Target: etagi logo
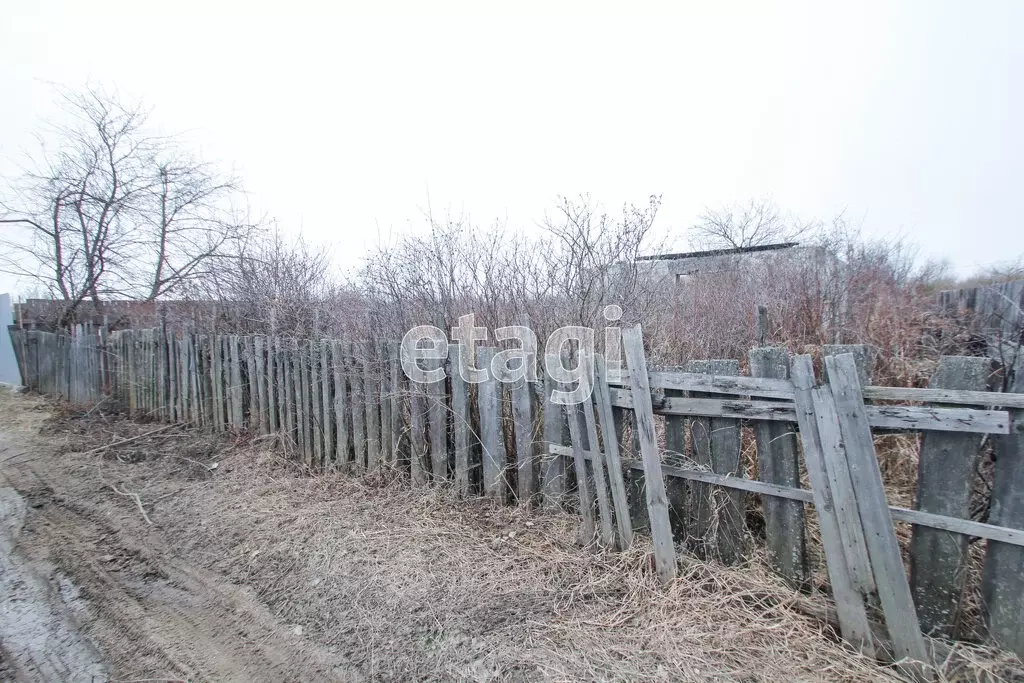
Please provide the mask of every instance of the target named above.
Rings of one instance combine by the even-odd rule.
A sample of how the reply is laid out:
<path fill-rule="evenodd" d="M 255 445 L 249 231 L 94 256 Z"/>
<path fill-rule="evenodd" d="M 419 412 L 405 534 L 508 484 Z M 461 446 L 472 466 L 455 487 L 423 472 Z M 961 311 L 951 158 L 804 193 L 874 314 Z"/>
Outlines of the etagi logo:
<path fill-rule="evenodd" d="M 431 384 L 444 380 L 447 376 L 443 362 L 449 359 L 450 343 L 458 350 L 452 364 L 457 366 L 459 375 L 466 383 L 479 384 L 494 378 L 505 383 L 537 380 L 538 339 L 533 330 L 525 326 L 506 326 L 494 330 L 494 340 L 502 342 L 517 342 L 518 348 L 497 350 L 484 367 L 476 367 L 476 342 L 489 341 L 488 328 L 475 326 L 475 313 L 459 317 L 458 326 L 451 330 L 451 342 L 442 329 L 429 325 L 418 326 L 409 330 L 402 339 L 400 357 L 403 370 L 411 382 Z M 578 404 L 590 399 L 594 382 L 595 329 L 582 326 L 566 326 L 556 329 L 548 338 L 545 345 L 544 368 L 547 375 L 564 387 L 575 387 L 570 390 L 554 390 L 551 398 L 553 402 L 565 405 Z M 604 350 L 609 368 L 618 368 L 621 348 L 621 331 L 619 327 L 609 326 L 604 329 Z M 617 304 L 604 307 L 603 316 L 610 322 L 621 320 L 622 310 Z M 572 368 L 565 366 L 573 349 L 577 365 Z"/>

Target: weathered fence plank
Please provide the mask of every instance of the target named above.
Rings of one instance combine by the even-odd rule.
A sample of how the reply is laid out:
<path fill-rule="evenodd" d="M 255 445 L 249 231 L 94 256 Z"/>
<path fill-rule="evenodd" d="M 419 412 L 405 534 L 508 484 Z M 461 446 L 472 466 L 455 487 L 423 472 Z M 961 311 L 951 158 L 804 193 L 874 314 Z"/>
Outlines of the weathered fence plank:
<path fill-rule="evenodd" d="M 506 455 L 503 430 L 501 424 L 501 398 L 502 388 L 496 377 L 489 370 L 485 381 L 477 385 L 479 417 L 482 447 L 483 479 L 483 490 L 485 497 L 498 502 L 504 502 L 507 485 L 505 478 Z M 477 350 L 479 367 L 488 369 L 497 350 L 491 347 L 482 347 Z"/>
<path fill-rule="evenodd" d="M 461 376 L 460 368 L 462 348 L 461 344 L 449 344 L 449 359 L 451 371 L 451 390 L 453 435 L 455 460 L 454 469 L 455 490 L 461 497 L 468 497 L 470 493 L 470 444 L 471 420 L 469 394 L 469 386 Z"/>
<path fill-rule="evenodd" d="M 247 426 L 254 433 L 260 430 L 261 410 L 259 403 L 258 380 L 258 374 L 255 355 L 255 344 L 252 336 L 246 335 L 241 338 L 244 366 L 246 373 L 246 382 L 248 393 L 248 415 Z"/>
<path fill-rule="evenodd" d="M 623 330 L 622 337 L 627 366 L 630 371 L 631 389 L 636 398 L 634 410 L 645 474 L 645 488 L 650 526 L 654 547 L 656 570 L 661 581 L 667 583 L 676 577 L 676 561 L 664 482 L 656 440 L 653 410 L 649 400 L 650 392 L 646 370 L 647 364 L 644 352 L 641 328 L 637 326 Z"/>
<path fill-rule="evenodd" d="M 577 490 L 581 520 L 580 540 L 583 545 L 588 545 L 593 542 L 596 531 L 596 523 L 594 515 L 594 495 L 592 491 L 590 478 L 587 474 L 584 453 L 583 437 L 580 430 L 579 404 L 571 404 L 566 406 L 566 413 L 577 483 Z"/>
<path fill-rule="evenodd" d="M 615 519 L 617 527 L 620 549 L 628 548 L 632 544 L 633 532 L 619 449 L 619 438 L 616 433 L 614 419 L 608 393 L 607 372 L 604 358 L 600 355 L 595 355 L 596 382 L 595 395 L 598 417 L 604 442 L 604 452 L 615 511 Z"/>
<path fill-rule="evenodd" d="M 242 429 L 244 425 L 244 406 L 243 402 L 244 394 L 242 379 L 240 343 L 238 335 L 231 335 L 228 337 L 230 360 L 230 379 L 231 405 L 232 409 L 231 420 L 233 429 L 238 430 Z"/>
<path fill-rule="evenodd" d="M 554 403 L 551 399 L 552 394 L 557 388 L 557 382 L 545 372 L 543 380 L 544 401 L 543 406 L 544 451 L 541 464 L 541 481 L 542 501 L 545 508 L 553 509 L 561 506 L 566 490 L 566 462 L 564 458 L 551 455 L 550 446 L 561 446 L 567 442 L 567 425 L 563 405 Z"/>
<path fill-rule="evenodd" d="M 447 430 L 448 418 L 445 381 L 441 380 L 425 385 L 428 404 L 430 455 L 432 477 L 435 484 L 440 484 L 448 478 L 448 441 Z"/>
<path fill-rule="evenodd" d="M 1006 411 L 924 406 L 865 405 L 865 411 L 870 426 L 892 430 L 915 431 L 939 431 L 1007 434 L 1009 429 L 1009 419 Z M 736 399 L 677 397 L 673 390 L 665 389 L 666 397 L 659 400 L 654 407 L 655 414 L 667 416 L 696 416 L 791 422 L 796 418 L 792 402 L 751 401 Z M 632 393 L 629 389 L 611 388 L 612 405 L 616 407 L 632 408 Z"/>
<path fill-rule="evenodd" d="M 319 340 L 308 340 L 309 383 L 310 399 L 312 416 L 311 423 L 313 435 L 313 457 L 315 465 L 321 468 L 325 466 L 325 404 L 323 398 L 324 379 L 321 374 L 322 365 Z"/>
<path fill-rule="evenodd" d="M 346 347 L 348 359 L 347 363 L 350 391 L 349 399 L 351 403 L 352 421 L 352 438 L 354 453 L 354 463 L 357 470 L 366 467 L 367 457 L 366 414 L 364 392 L 364 378 L 361 360 L 354 356 L 355 351 L 359 347 L 348 343 Z"/>
<path fill-rule="evenodd" d="M 359 351 L 363 376 L 363 398 L 365 403 L 366 419 L 365 423 L 366 435 L 367 468 L 374 469 L 378 466 L 381 454 L 380 441 L 379 385 L 376 365 L 373 356 L 373 349 L 369 343 L 364 342 L 359 345 Z"/>
<path fill-rule="evenodd" d="M 267 358 L 265 345 L 266 339 L 263 335 L 258 335 L 253 340 L 254 371 L 256 376 L 256 400 L 259 432 L 264 435 L 270 433 L 270 412 L 267 388 Z"/>
<path fill-rule="evenodd" d="M 692 530 L 690 541 L 700 556 L 714 557 L 727 564 L 737 563 L 743 556 L 744 494 L 737 490 L 724 491 L 719 488 L 702 484 L 694 484 L 690 493 L 692 516 L 690 526 Z M 740 429 L 738 420 L 730 418 L 696 418 L 691 420 L 691 437 L 693 444 L 693 459 L 698 465 L 710 468 L 715 474 L 740 475 Z M 739 362 L 734 360 L 690 361 L 687 367 L 692 371 L 717 376 L 739 375 Z"/>
<path fill-rule="evenodd" d="M 530 505 L 537 491 L 536 482 L 536 460 L 534 452 L 534 432 L 532 402 L 533 386 L 525 379 L 521 379 L 511 386 L 512 413 L 517 467 L 517 499 L 520 505 Z"/>
<path fill-rule="evenodd" d="M 336 465 L 341 466 L 349 462 L 351 458 L 351 449 L 349 423 L 350 419 L 348 405 L 349 395 L 346 378 L 344 355 L 344 347 L 341 341 L 335 339 L 331 343 L 331 355 L 334 390 L 334 424 L 336 432 Z"/>
<path fill-rule="evenodd" d="M 389 467 L 394 464 L 393 441 L 393 423 L 391 414 L 392 402 L 391 398 L 395 389 L 392 380 L 390 351 L 389 345 L 382 341 L 377 344 L 378 349 L 380 388 L 378 400 L 380 408 L 382 461 L 384 465 Z"/>
<path fill-rule="evenodd" d="M 416 381 L 409 380 L 410 404 L 410 468 L 411 482 L 413 486 L 425 486 L 428 482 L 426 461 L 428 447 L 425 433 L 427 405 L 424 386 Z"/>
<path fill-rule="evenodd" d="M 606 474 L 604 456 L 600 449 L 600 442 L 591 397 L 588 397 L 578 406 L 583 415 L 588 444 L 590 449 L 599 455 L 591 461 L 591 470 L 598 503 L 600 538 L 603 545 L 610 548 L 616 545 L 610 490 L 607 483 L 608 478 Z M 585 354 L 581 354 L 580 360 L 585 366 L 594 364 L 592 358 Z M 593 377 L 593 368 L 588 368 L 589 375 Z"/>
<path fill-rule="evenodd" d="M 388 371 L 390 375 L 391 392 L 388 399 L 390 406 L 389 414 L 391 442 L 392 466 L 398 467 L 402 459 L 403 429 L 403 410 L 402 387 L 405 382 L 402 371 L 399 357 L 400 351 L 397 342 L 388 342 L 387 347 L 389 351 L 388 358 Z"/>
<path fill-rule="evenodd" d="M 686 543 L 689 529 L 688 491 L 700 485 L 690 484 L 687 480 L 678 478 L 668 478 L 666 482 L 666 493 L 669 507 L 670 521 L 675 539 L 679 542 Z M 687 460 L 687 430 L 689 426 L 689 417 L 681 415 L 666 415 L 664 423 L 666 452 L 664 456 L 663 465 L 685 465 Z M 665 399 L 682 400 L 686 392 L 674 389 L 664 389 Z M 707 490 L 706 486 L 700 490 Z"/>

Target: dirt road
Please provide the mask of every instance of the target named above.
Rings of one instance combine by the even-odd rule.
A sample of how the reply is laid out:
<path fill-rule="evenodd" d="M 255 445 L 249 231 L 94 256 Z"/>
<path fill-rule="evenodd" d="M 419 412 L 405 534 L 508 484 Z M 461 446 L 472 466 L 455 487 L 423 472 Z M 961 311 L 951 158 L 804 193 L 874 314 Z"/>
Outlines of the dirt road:
<path fill-rule="evenodd" d="M 131 498 L 114 493 L 97 462 L 88 474 L 71 465 L 49 441 L 37 434 L 48 414 L 38 400 L 5 398 L 0 443 L 3 478 L 10 487 L 0 489 L 2 576 L 0 582 L 6 596 L 0 618 L 4 658 L 14 680 L 103 681 L 112 671 L 118 678 L 172 680 L 356 680 L 360 678 L 343 658 L 298 637 L 295 627 L 275 619 L 247 588 L 175 556 L 173 548 L 141 515 Z"/>
<path fill-rule="evenodd" d="M 649 549 L 640 546 L 625 553 L 597 553 L 576 547 L 573 517 L 449 500 L 444 493 L 411 490 L 402 482 L 335 474 L 309 476 L 270 448 L 172 427 L 136 423 L 100 413 L 57 413 L 40 399 L 1 392 L 0 403 L 0 583 L 0 680 L 213 680 L 217 681 L 498 680 L 854 680 L 895 678 L 893 673 L 844 649 L 827 626 L 805 615 L 804 605 L 823 599 L 796 594 L 754 568 L 735 572 L 694 562 L 668 591 L 653 578 Z M 981 678 L 975 659 L 994 671 L 1013 671 L 1005 661 L 974 652 L 944 673 L 950 677 Z"/>

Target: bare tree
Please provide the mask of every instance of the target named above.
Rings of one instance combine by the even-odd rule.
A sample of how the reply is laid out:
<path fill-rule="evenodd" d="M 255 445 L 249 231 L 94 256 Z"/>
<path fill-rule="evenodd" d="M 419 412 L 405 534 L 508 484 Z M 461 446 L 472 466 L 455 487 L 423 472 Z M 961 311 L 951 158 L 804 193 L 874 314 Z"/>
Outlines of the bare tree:
<path fill-rule="evenodd" d="M 1 239 L 0 270 L 41 283 L 51 295 L 65 302 L 62 324 L 69 323 L 84 300 L 99 305 L 103 299 L 118 296 L 155 300 L 199 276 L 208 263 L 236 252 L 257 225 L 239 218 L 230 203 L 240 193 L 236 180 L 221 178 L 214 169 L 181 154 L 179 141 L 147 132 L 148 112 L 137 103 L 129 103 L 93 87 L 80 94 L 64 94 L 62 103 L 72 122 L 49 131 L 57 147 L 44 144 L 31 169 L 10 183 L 11 195 L 0 204 L 0 222 L 12 227 Z"/>
<path fill-rule="evenodd" d="M 156 183 L 150 198 L 151 205 L 145 216 L 146 231 L 142 245 L 151 255 L 142 262 L 146 267 L 143 273 L 147 300 L 154 300 L 199 277 L 208 277 L 218 265 L 238 256 L 246 243 L 260 227 L 260 223 L 249 219 L 248 212 L 231 206 L 230 200 L 241 193 L 236 178 L 222 178 L 207 164 L 179 155 L 160 160 L 155 169 Z"/>
<path fill-rule="evenodd" d="M 801 222 L 792 216 L 784 216 L 771 200 L 749 200 L 746 204 L 736 204 L 716 210 L 706 208 L 696 225 L 689 230 L 689 240 L 693 246 L 702 249 L 719 249 L 744 248 L 795 241 L 809 234 L 820 225 L 815 222 Z"/>

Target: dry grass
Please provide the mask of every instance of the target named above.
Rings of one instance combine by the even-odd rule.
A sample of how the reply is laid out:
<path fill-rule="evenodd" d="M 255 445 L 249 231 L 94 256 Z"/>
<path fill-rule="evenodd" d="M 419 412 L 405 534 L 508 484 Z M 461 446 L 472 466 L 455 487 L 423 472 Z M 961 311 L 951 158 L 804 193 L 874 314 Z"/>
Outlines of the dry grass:
<path fill-rule="evenodd" d="M 899 674 L 845 648 L 828 624 L 807 615 L 828 610 L 824 596 L 795 593 L 766 571 L 759 560 L 731 570 L 685 557 L 680 578 L 666 589 L 656 584 L 646 539 L 624 554 L 578 547 L 575 518 L 457 500 L 446 490 L 411 490 L 395 476 L 310 475 L 272 450 L 175 429 L 176 436 L 135 442 L 99 453 L 83 453 L 98 444 L 143 433 L 153 427 L 95 415 L 87 421 L 59 419 L 45 431 L 79 450 L 61 456 L 84 496 L 117 496 L 97 486 L 92 474 L 101 460 L 105 477 L 139 494 L 157 529 L 182 556 L 250 587 L 277 617 L 345 657 L 371 678 L 402 680 L 888 680 Z M 1019 661 L 981 648 L 959 644 L 938 673 L 939 680 L 1006 680 L 1020 674 Z M 121 500 L 124 515 L 144 525 L 130 500 Z"/>

